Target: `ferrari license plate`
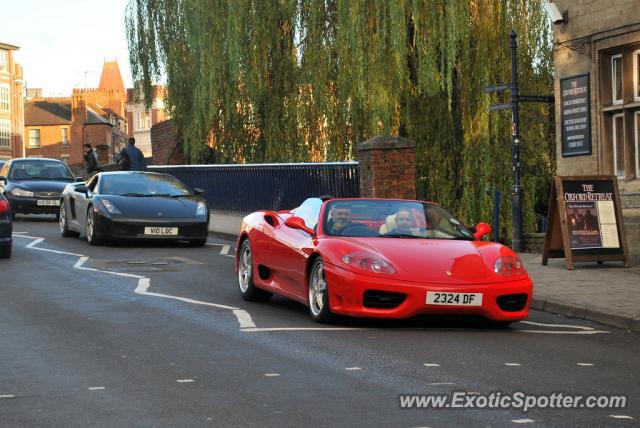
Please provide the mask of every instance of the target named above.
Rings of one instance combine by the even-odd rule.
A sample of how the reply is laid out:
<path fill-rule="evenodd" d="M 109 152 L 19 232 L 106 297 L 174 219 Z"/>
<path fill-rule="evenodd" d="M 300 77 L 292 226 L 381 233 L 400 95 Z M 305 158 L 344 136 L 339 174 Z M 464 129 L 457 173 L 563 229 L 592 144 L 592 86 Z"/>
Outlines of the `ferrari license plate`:
<path fill-rule="evenodd" d="M 37 205 L 40 206 L 58 206 L 60 205 L 60 201 L 56 199 L 57 200 L 46 200 L 41 199 L 37 200 Z"/>
<path fill-rule="evenodd" d="M 173 236 L 178 235 L 178 227 L 145 227 L 144 232 L 145 235 L 160 236 Z"/>
<path fill-rule="evenodd" d="M 440 305 L 463 306 L 482 306 L 482 293 L 459 293 L 437 292 L 427 292 L 426 304 L 431 305 Z"/>

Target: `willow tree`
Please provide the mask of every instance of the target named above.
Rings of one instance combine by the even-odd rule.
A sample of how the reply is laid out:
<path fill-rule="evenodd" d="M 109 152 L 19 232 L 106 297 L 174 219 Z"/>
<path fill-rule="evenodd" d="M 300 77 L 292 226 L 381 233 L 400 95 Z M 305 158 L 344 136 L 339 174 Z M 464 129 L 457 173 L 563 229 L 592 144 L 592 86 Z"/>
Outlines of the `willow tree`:
<path fill-rule="evenodd" d="M 540 0 L 129 0 L 126 18 L 133 78 L 142 81 L 148 98 L 151 82 L 165 78 L 168 88 L 167 104 L 178 132 L 184 139 L 185 154 L 193 162 L 208 161 L 213 150 L 217 162 L 269 162 L 347 160 L 355 158 L 357 144 L 377 134 L 403 135 L 418 142 L 418 196 L 442 202 L 470 222 L 489 216 L 492 202 L 483 192 L 487 185 L 507 191 L 511 180 L 510 117 L 504 113 L 488 113 L 488 106 L 499 98 L 482 93 L 485 86 L 510 80 L 509 34 L 512 29 L 518 32 L 520 80 L 524 93 L 549 94 L 552 89 L 550 30 Z M 553 113 L 545 104 L 522 108 L 522 151 L 525 193 L 525 218 L 528 229 L 533 229 L 533 210 L 543 211 L 554 166 Z M 504 233 L 510 231 L 509 203 L 503 205 Z"/>

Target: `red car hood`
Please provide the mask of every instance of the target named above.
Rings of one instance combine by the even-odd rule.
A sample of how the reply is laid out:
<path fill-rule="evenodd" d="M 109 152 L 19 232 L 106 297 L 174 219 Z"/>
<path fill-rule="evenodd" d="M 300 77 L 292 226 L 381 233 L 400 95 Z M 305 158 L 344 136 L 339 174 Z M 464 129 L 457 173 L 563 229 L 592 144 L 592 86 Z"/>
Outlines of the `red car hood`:
<path fill-rule="evenodd" d="M 436 239 L 369 238 L 342 238 L 368 250 L 374 254 L 381 255 L 392 264 L 396 272 L 395 279 L 414 282 L 424 282 L 448 284 L 466 284 L 473 283 L 513 281 L 523 277 L 503 277 L 493 273 L 493 265 L 496 259 L 503 255 L 513 255 L 511 250 L 499 244 L 479 241 L 452 240 Z"/>

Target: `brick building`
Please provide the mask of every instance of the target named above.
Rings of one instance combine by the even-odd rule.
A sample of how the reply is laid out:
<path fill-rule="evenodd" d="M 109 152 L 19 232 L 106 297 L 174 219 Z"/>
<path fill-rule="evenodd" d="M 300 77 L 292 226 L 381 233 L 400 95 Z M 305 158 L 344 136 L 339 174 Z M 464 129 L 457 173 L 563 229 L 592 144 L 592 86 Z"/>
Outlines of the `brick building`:
<path fill-rule="evenodd" d="M 557 175 L 616 175 L 621 195 L 627 242 L 632 260 L 636 263 L 640 262 L 640 6 L 637 0 L 557 0 L 555 3 L 565 19 L 555 24 L 553 33 L 555 76 L 554 88 L 556 103 Z"/>
<path fill-rule="evenodd" d="M 150 138 L 152 146 L 154 165 L 182 165 L 186 164 L 182 149 L 182 140 L 177 136 L 170 120 L 166 120 L 153 125 L 150 130 Z"/>
<path fill-rule="evenodd" d="M 23 102 L 23 74 L 22 67 L 14 62 L 14 58 L 13 54 L 19 47 L 0 42 L 0 159 L 9 159 L 14 157 L 21 156 L 23 136 L 23 123 L 24 119 Z"/>
<path fill-rule="evenodd" d="M 152 88 L 152 101 L 150 109 L 147 109 L 144 104 L 143 96 L 139 87 L 127 89 L 127 122 L 129 126 L 129 136 L 136 138 L 136 145 L 144 154 L 147 157 L 154 155 L 151 140 L 151 127 L 168 119 L 164 104 L 164 99 L 166 95 L 166 90 L 164 86 L 154 85 Z"/>
<path fill-rule="evenodd" d="M 82 93 L 74 93 L 72 97 L 64 98 L 37 98 L 25 103 L 25 134 L 26 138 L 25 153 L 27 157 L 46 157 L 64 160 L 68 165 L 80 165 L 84 163 L 82 146 L 86 143 L 92 144 L 98 154 L 100 163 L 113 163 L 114 156 L 123 146 L 126 135 L 124 119 L 108 109 L 92 103 L 87 102 Z"/>

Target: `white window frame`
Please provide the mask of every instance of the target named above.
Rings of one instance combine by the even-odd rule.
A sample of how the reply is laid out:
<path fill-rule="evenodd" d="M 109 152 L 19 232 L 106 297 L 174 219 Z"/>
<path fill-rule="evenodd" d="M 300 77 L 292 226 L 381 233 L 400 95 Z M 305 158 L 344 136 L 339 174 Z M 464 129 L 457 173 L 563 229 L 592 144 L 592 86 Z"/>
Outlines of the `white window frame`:
<path fill-rule="evenodd" d="M 61 146 L 68 146 L 69 144 L 69 127 L 64 126 L 60 128 L 61 136 Z M 62 132 L 66 130 L 66 141 L 64 138 L 64 132 Z"/>
<path fill-rule="evenodd" d="M 10 98 L 11 98 L 10 93 L 10 88 L 9 84 L 1 83 L 0 84 L 0 112 L 10 112 L 11 103 Z M 3 97 L 3 93 L 7 95 Z"/>
<path fill-rule="evenodd" d="M 640 70 L 640 49 L 633 51 L 633 61 L 634 65 L 633 70 L 633 74 L 634 96 L 634 101 L 640 101 L 640 76 L 639 78 Z"/>
<path fill-rule="evenodd" d="M 635 159 L 636 163 L 635 167 L 636 171 L 635 177 L 640 179 L 640 111 L 636 111 L 634 114 L 634 119 L 635 141 Z"/>
<path fill-rule="evenodd" d="M 9 69 L 9 54 L 8 50 L 0 49 L 0 71 L 8 71 Z"/>
<path fill-rule="evenodd" d="M 0 119 L 0 148 L 5 149 L 11 149 L 11 121 L 6 119 Z M 3 143 L 4 140 L 7 143 Z"/>
<path fill-rule="evenodd" d="M 137 119 L 138 129 L 136 130 L 144 131 L 149 130 L 151 126 L 151 114 L 150 112 L 145 110 L 146 111 L 139 111 L 137 114 Z M 145 116 L 145 120 L 143 122 L 142 118 L 143 114 Z"/>
<path fill-rule="evenodd" d="M 41 140 L 41 129 L 39 128 L 28 128 L 28 136 L 27 134 L 28 139 L 28 143 L 27 148 L 30 149 L 34 149 L 41 148 L 42 145 Z M 37 139 L 38 145 L 32 145 L 31 138 L 31 131 L 38 131 L 38 137 Z"/>
<path fill-rule="evenodd" d="M 617 164 L 617 143 L 618 145 L 617 136 L 616 118 L 622 118 L 623 124 L 623 132 L 621 144 L 622 144 L 622 151 L 623 155 L 625 154 L 624 139 L 624 113 L 612 115 L 612 124 L 613 162 L 613 173 L 617 178 L 621 179 L 625 178 L 626 174 L 626 164 L 622 175 L 618 175 Z"/>
<path fill-rule="evenodd" d="M 68 166 L 69 166 L 69 161 L 70 155 L 68 154 L 61 154 L 60 157 L 63 162 Z"/>
<path fill-rule="evenodd" d="M 612 104 L 622 104 L 624 100 L 624 79 L 623 70 L 621 70 L 622 84 L 622 99 L 616 99 L 616 89 L 617 85 L 615 69 L 615 60 L 619 58 L 620 60 L 620 66 L 623 67 L 622 54 L 617 54 L 612 56 L 611 57 L 611 74 L 612 96 Z"/>

